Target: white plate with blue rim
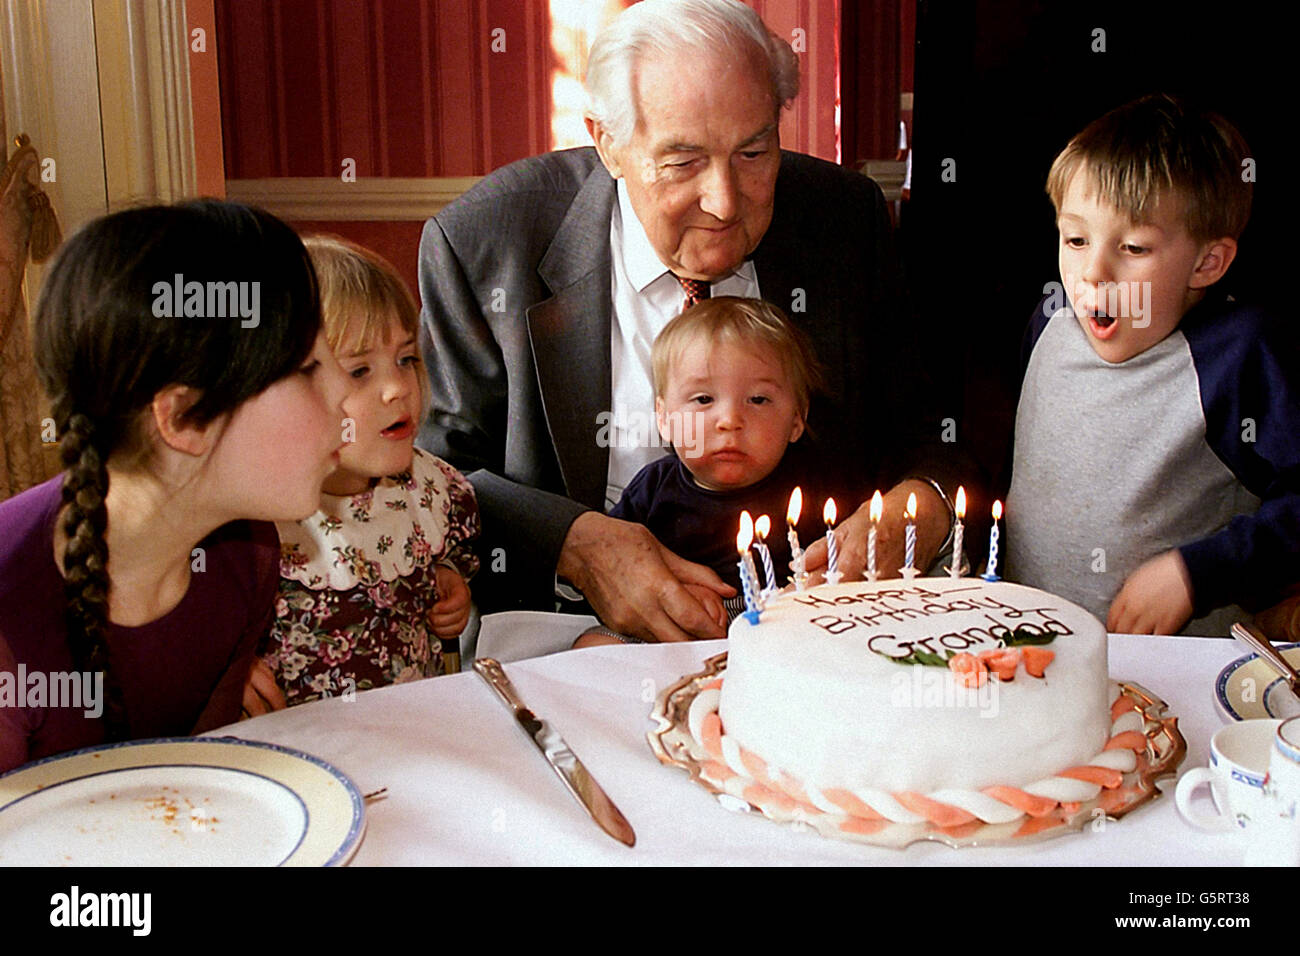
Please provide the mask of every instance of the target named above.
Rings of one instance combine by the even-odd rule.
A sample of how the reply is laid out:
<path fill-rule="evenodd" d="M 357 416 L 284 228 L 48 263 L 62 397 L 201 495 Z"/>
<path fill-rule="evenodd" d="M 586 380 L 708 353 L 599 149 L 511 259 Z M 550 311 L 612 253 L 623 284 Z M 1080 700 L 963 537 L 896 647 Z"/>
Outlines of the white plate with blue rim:
<path fill-rule="evenodd" d="M 365 803 L 356 785 L 337 768 L 309 754 L 274 744 L 227 738 L 164 738 L 98 746 L 46 758 L 0 775 L 0 865 L 55 866 L 335 866 L 349 862 L 365 831 Z"/>
<path fill-rule="evenodd" d="M 1294 696 L 1283 678 L 1253 652 L 1233 661 L 1221 670 L 1215 682 L 1215 703 L 1224 720 L 1267 719 L 1272 718 L 1283 719 L 1300 714 L 1300 700 Z M 1300 668 L 1300 643 L 1275 645 L 1293 667 Z"/>

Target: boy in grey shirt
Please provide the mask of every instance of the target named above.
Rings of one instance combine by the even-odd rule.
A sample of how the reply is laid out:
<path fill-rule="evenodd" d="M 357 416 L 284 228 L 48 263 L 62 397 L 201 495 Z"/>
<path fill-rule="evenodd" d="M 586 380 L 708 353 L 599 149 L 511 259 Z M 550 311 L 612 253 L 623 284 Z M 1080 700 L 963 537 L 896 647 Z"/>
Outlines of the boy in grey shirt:
<path fill-rule="evenodd" d="M 1024 381 L 1017 413 L 1013 475 L 1007 509 L 1008 552 L 1015 580 L 1059 594 L 1088 608 L 1114 632 L 1224 634 L 1243 606 L 1263 607 L 1300 578 L 1300 408 L 1295 346 L 1277 323 L 1258 310 L 1233 301 L 1213 288 L 1233 261 L 1250 209 L 1253 162 L 1239 133 L 1221 116 L 1196 112 L 1168 96 L 1150 96 L 1110 112 L 1078 134 L 1053 163 L 1046 187 L 1057 211 L 1061 287 L 1052 284 L 1030 323 Z"/>

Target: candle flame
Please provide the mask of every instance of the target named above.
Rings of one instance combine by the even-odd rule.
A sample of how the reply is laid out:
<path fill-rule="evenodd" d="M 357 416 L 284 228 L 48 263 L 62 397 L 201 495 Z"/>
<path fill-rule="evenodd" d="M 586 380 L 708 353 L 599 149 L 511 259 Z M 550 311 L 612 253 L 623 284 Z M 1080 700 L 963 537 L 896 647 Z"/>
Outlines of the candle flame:
<path fill-rule="evenodd" d="M 769 516 L 764 514 L 755 521 L 755 534 L 760 542 L 765 540 L 770 531 L 771 522 Z"/>
<path fill-rule="evenodd" d="M 1003 506 L 1001 500 L 996 500 L 992 508 L 992 514 L 995 522 L 1001 520 L 1003 513 Z"/>
<path fill-rule="evenodd" d="M 873 522 L 878 522 L 883 514 L 883 499 L 881 494 L 877 489 L 872 497 L 870 507 L 870 517 Z"/>
<path fill-rule="evenodd" d="M 798 523 L 802 508 L 802 493 L 800 488 L 796 487 L 792 492 L 787 513 L 787 522 L 792 526 Z"/>
<path fill-rule="evenodd" d="M 823 519 L 826 525 L 830 528 L 835 523 L 837 515 L 837 509 L 833 498 L 828 498 L 823 509 Z"/>
<path fill-rule="evenodd" d="M 915 493 L 911 493 L 908 498 L 906 510 L 906 514 L 908 518 L 914 520 L 917 515 L 917 501 Z"/>
<path fill-rule="evenodd" d="M 737 545 L 738 553 L 745 554 L 751 545 L 753 538 L 754 527 L 752 519 L 748 511 L 741 512 L 740 521 L 740 528 L 737 537 Z"/>
<path fill-rule="evenodd" d="M 958 492 L 956 497 L 955 508 L 956 515 L 959 520 L 965 517 L 967 502 L 964 486 L 959 486 Z"/>

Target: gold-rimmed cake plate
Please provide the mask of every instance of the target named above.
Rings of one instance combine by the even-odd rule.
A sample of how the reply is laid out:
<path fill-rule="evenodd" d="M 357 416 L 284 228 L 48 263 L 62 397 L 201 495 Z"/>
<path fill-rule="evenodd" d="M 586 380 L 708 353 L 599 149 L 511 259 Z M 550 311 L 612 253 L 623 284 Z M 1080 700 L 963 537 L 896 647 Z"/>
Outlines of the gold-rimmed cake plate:
<path fill-rule="evenodd" d="M 725 675 L 726 652 L 704 661 L 702 671 L 683 678 L 659 694 L 651 715 L 658 726 L 647 735 L 651 748 L 662 763 L 681 768 L 730 810 L 757 811 L 775 822 L 800 828 L 811 828 L 825 837 L 899 849 L 919 841 L 936 841 L 955 848 L 974 846 L 1021 846 L 1117 820 L 1158 796 L 1157 781 L 1175 774 L 1186 753 L 1186 743 L 1164 701 L 1136 683 L 1119 681 L 1120 693 L 1130 699 L 1142 719 L 1146 750 L 1138 754 L 1137 768 L 1125 774 L 1119 786 L 1102 790 L 1095 799 L 1065 807 L 1059 806 L 1045 817 L 1025 817 L 1006 823 L 984 823 L 978 820 L 949 828 L 930 823 L 904 824 L 824 812 L 777 793 L 752 778 L 716 761 L 690 731 L 689 716 L 691 706 L 700 693 Z"/>

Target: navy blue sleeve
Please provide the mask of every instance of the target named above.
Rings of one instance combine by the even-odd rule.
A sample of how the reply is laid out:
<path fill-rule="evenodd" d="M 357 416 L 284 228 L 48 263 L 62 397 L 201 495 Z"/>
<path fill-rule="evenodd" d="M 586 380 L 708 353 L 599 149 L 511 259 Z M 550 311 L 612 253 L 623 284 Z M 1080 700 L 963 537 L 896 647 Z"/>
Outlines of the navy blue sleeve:
<path fill-rule="evenodd" d="M 1063 295 L 1059 296 L 1060 302 L 1053 301 L 1053 293 L 1048 292 L 1040 301 L 1031 315 L 1022 338 L 1019 369 L 1019 381 L 1016 388 L 1017 406 L 1032 352 L 1056 309 L 1065 303 Z M 1015 450 L 1014 445 L 1014 420 L 1012 426 L 1012 440 L 1006 445 L 1006 453 L 999 472 L 995 477 L 993 496 L 1005 500 L 1008 494 L 1012 477 Z M 974 527 L 978 530 L 981 526 L 978 521 Z"/>
<path fill-rule="evenodd" d="M 646 524 L 660 484 L 663 471 L 662 463 L 665 459 L 659 459 L 643 467 L 626 486 L 620 499 L 609 512 L 609 516 L 635 523 Z"/>
<path fill-rule="evenodd" d="M 1049 292 L 1041 299 L 1030 318 L 1022 340 L 1020 360 L 1020 376 L 1022 385 L 1032 352 L 1048 323 L 1058 309 L 1068 304 L 1062 293 Z"/>
<path fill-rule="evenodd" d="M 1198 378 L 1208 445 L 1249 492 L 1262 499 L 1257 513 L 1235 517 L 1222 531 L 1179 548 L 1194 587 L 1194 615 L 1234 602 L 1255 610 L 1275 602 L 1286 588 L 1300 580 L 1300 368 L 1295 340 L 1284 328 L 1257 309 L 1227 306 L 1229 315 L 1211 315 L 1183 327 Z"/>

